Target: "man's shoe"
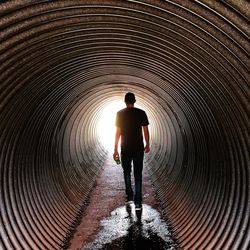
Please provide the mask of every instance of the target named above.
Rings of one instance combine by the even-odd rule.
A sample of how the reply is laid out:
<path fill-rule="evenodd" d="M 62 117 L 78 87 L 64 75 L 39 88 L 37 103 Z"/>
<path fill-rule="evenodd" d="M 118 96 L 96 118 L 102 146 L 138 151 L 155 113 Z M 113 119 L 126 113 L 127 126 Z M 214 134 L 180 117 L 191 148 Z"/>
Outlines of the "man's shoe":
<path fill-rule="evenodd" d="M 135 207 L 136 212 L 137 211 L 142 210 L 142 205 L 140 204 L 136 204 Z"/>
<path fill-rule="evenodd" d="M 133 204 L 133 200 L 128 200 L 126 203 L 126 205 L 130 205 Z"/>

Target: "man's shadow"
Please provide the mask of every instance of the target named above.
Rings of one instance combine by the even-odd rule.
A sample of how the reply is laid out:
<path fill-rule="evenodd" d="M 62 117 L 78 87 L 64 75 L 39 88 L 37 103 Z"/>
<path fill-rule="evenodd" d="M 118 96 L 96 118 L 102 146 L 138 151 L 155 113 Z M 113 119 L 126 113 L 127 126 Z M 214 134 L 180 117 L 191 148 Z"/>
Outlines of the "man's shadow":
<path fill-rule="evenodd" d="M 149 205 L 143 204 L 142 210 L 135 210 L 135 206 L 133 204 L 117 208 L 111 212 L 111 216 L 102 220 L 101 223 L 103 228 L 97 235 L 95 240 L 87 245 L 83 246 L 82 250 L 95 250 L 99 249 L 110 250 L 133 250 L 137 249 L 144 250 L 170 250 L 176 249 L 176 244 L 170 237 L 170 233 L 168 224 L 161 217 L 160 213 Z"/>
<path fill-rule="evenodd" d="M 144 221 L 142 220 L 143 210 L 136 210 L 135 213 L 136 218 L 135 219 L 133 214 L 131 206 L 126 206 L 126 210 L 131 224 L 128 228 L 127 230 L 127 234 L 125 236 L 118 238 L 114 240 L 110 243 L 104 245 L 102 249 L 107 250 L 132 250 L 136 249 L 145 250 L 158 250 L 165 249 L 163 250 L 172 249 L 169 243 L 165 242 L 161 237 L 157 235 L 157 232 L 155 232 L 149 228 L 145 230 L 144 225 Z"/>

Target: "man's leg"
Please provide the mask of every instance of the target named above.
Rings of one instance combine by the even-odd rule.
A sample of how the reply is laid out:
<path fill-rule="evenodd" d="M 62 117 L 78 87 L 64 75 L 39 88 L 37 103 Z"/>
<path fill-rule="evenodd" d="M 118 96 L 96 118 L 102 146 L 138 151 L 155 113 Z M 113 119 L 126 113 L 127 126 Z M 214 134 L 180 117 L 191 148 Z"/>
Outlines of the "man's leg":
<path fill-rule="evenodd" d="M 144 152 L 142 151 L 137 151 L 139 152 L 135 152 L 133 156 L 134 173 L 135 183 L 135 205 L 137 206 L 141 206 L 142 200 L 142 178 L 143 162 Z"/>
<path fill-rule="evenodd" d="M 131 167 L 132 158 L 130 153 L 126 152 L 121 152 L 121 162 L 123 169 L 125 185 L 127 198 L 127 201 L 133 201 L 133 190 L 131 184 Z"/>

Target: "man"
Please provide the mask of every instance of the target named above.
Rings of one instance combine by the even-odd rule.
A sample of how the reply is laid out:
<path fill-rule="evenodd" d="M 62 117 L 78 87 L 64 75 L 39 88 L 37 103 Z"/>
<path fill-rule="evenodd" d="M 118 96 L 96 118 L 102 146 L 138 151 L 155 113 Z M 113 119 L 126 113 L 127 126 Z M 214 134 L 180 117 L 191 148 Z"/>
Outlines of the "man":
<path fill-rule="evenodd" d="M 134 107 L 134 103 L 136 102 L 135 95 L 129 91 L 125 96 L 125 100 L 126 108 L 119 111 L 116 115 L 116 127 L 115 144 L 113 157 L 119 156 L 118 149 L 118 144 L 121 137 L 121 160 L 124 176 L 126 190 L 127 200 L 129 204 L 133 201 L 135 202 L 135 210 L 142 210 L 142 178 L 143 162 L 144 152 L 147 153 L 150 151 L 149 140 L 149 132 L 148 128 L 149 122 L 146 113 L 142 110 Z M 132 161 L 133 163 L 135 183 L 135 196 L 131 184 L 131 175 Z M 143 135 L 144 134 L 146 144 L 144 148 Z"/>

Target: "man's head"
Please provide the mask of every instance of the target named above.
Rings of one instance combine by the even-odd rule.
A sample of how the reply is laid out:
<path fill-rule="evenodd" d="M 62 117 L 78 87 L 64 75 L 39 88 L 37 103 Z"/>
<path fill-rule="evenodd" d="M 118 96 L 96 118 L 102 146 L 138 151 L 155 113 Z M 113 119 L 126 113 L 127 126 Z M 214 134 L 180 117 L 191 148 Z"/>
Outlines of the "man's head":
<path fill-rule="evenodd" d="M 124 100 L 126 104 L 134 104 L 136 102 L 135 95 L 133 93 L 129 92 L 127 93 L 126 94 Z"/>

